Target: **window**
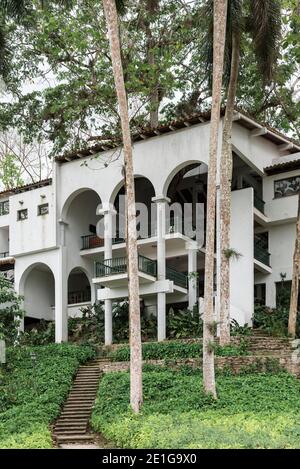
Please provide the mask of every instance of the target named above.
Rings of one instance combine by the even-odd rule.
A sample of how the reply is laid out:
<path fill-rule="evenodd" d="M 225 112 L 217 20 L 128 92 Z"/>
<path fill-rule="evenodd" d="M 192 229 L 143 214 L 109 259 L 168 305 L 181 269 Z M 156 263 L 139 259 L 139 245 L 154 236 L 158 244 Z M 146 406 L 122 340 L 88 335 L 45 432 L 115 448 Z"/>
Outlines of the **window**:
<path fill-rule="evenodd" d="M 43 204 L 38 206 L 38 215 L 45 215 L 49 213 L 49 204 L 47 203 Z"/>
<path fill-rule="evenodd" d="M 23 210 L 18 210 L 17 215 L 17 221 L 19 221 L 26 220 L 28 217 L 28 210 L 26 209 L 21 209 Z"/>
<path fill-rule="evenodd" d="M 0 216 L 5 215 L 9 213 L 9 201 L 8 200 L 0 202 Z"/>
<path fill-rule="evenodd" d="M 254 287 L 254 301 L 255 305 L 260 305 L 264 306 L 266 303 L 266 284 L 255 284 Z"/>
<path fill-rule="evenodd" d="M 274 182 L 274 195 L 275 199 L 293 195 L 298 194 L 300 190 L 300 176 L 295 176 L 288 178 L 275 181 Z"/>

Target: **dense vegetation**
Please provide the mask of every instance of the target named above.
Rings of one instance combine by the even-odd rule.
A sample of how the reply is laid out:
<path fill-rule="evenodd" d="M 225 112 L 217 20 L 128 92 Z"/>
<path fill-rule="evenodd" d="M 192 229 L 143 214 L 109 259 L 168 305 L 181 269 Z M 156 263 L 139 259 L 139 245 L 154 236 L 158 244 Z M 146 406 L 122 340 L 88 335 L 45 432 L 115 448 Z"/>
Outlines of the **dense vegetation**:
<path fill-rule="evenodd" d="M 184 342 L 175 341 L 171 342 L 163 342 L 159 343 L 157 342 L 142 344 L 142 354 L 144 360 L 171 359 L 190 358 L 200 358 L 202 355 L 202 344 L 198 342 Z M 215 345 L 215 353 L 219 356 L 239 356 L 247 354 L 247 342 L 242 340 L 238 345 L 230 345 L 222 347 L 218 345 Z M 130 350 L 129 346 L 125 345 L 111 352 L 108 356 L 114 361 L 130 361 Z"/>
<path fill-rule="evenodd" d="M 38 347 L 23 347 L 8 348 L 7 365 L 0 369 L 0 448 L 51 448 L 52 444 L 49 424 L 59 415 L 61 406 L 69 391 L 75 372 L 80 364 L 94 357 L 94 350 L 91 346 L 53 345 Z"/>
<path fill-rule="evenodd" d="M 144 404 L 141 415 L 135 416 L 129 411 L 129 373 L 114 373 L 105 375 L 100 385 L 99 396 L 92 418 L 92 423 L 95 430 L 101 432 L 108 438 L 115 441 L 118 446 L 129 448 L 300 448 L 299 418 L 300 414 L 300 381 L 285 372 L 269 373 L 250 373 L 237 376 L 222 374 L 217 377 L 218 400 L 214 401 L 203 393 L 200 371 L 196 371 L 186 368 L 178 372 L 162 368 L 143 372 Z"/>

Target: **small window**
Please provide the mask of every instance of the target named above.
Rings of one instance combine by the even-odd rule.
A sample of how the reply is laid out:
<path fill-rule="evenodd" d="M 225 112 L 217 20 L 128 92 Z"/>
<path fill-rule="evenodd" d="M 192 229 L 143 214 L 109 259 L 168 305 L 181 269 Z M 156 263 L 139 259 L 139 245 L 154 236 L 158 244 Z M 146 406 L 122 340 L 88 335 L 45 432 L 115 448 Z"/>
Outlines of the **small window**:
<path fill-rule="evenodd" d="M 49 204 L 47 203 L 43 204 L 38 206 L 38 215 L 45 215 L 49 213 Z"/>
<path fill-rule="evenodd" d="M 276 199 L 285 197 L 298 194 L 300 190 L 300 176 L 295 176 L 288 178 L 275 181 L 274 182 L 274 198 Z"/>
<path fill-rule="evenodd" d="M 0 216 L 6 215 L 9 214 L 9 201 L 8 200 L 0 202 Z"/>
<path fill-rule="evenodd" d="M 17 215 L 17 221 L 19 221 L 26 220 L 28 217 L 28 210 L 26 209 L 21 209 L 23 210 L 18 210 Z"/>

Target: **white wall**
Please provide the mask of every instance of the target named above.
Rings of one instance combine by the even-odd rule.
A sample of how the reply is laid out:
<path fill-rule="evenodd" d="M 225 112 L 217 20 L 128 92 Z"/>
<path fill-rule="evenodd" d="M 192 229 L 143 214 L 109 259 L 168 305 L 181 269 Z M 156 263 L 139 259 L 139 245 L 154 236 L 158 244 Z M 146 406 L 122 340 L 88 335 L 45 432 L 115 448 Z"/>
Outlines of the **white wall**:
<path fill-rule="evenodd" d="M 272 222 L 276 222 L 278 223 L 291 221 L 295 220 L 297 216 L 298 200 L 298 195 L 294 195 L 286 197 L 275 199 L 274 196 L 274 181 L 298 175 L 300 174 L 299 170 L 298 170 L 270 176 L 264 178 L 263 183 L 263 197 L 266 204 L 265 207 L 265 214 L 270 218 Z"/>
<path fill-rule="evenodd" d="M 10 212 L 9 216 L 11 229 L 10 232 L 10 251 L 11 255 L 15 256 L 29 252 L 40 250 L 48 249 L 56 246 L 56 227 L 54 189 L 52 185 L 50 185 L 22 193 L 11 196 L 10 201 Z M 37 216 L 38 205 L 49 203 L 49 214 Z M 17 222 L 17 211 L 22 209 L 28 209 L 28 219 Z"/>
<path fill-rule="evenodd" d="M 24 308 L 27 316 L 37 318 L 41 318 L 47 320 L 52 320 L 54 319 L 52 306 L 53 307 L 55 303 L 54 275 L 49 271 L 40 270 L 38 266 L 29 273 L 25 283 L 24 295 L 25 299 L 24 304 Z"/>
<path fill-rule="evenodd" d="M 241 257 L 231 260 L 230 271 L 231 317 L 235 319 L 242 325 L 246 324 L 251 324 L 251 319 L 253 315 L 254 301 L 254 275 L 253 218 L 253 189 L 249 188 L 232 192 L 231 227 L 231 247 L 240 253 Z"/>

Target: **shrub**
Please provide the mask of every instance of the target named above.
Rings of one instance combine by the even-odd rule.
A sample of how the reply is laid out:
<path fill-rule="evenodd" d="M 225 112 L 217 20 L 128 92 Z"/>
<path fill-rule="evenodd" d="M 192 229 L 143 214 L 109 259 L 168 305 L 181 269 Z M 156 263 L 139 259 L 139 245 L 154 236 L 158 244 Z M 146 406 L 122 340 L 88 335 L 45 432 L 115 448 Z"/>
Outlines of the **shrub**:
<path fill-rule="evenodd" d="M 267 334 L 277 336 L 287 336 L 288 332 L 288 326 L 289 308 L 282 306 L 278 306 L 280 307 L 274 309 L 263 306 L 256 306 L 254 311 L 253 322 L 254 327 L 262 330 L 266 332 Z M 298 313 L 297 322 L 297 336 L 300 337 L 300 317 Z"/>
<path fill-rule="evenodd" d="M 0 339 L 4 339 L 7 344 L 13 344 L 17 340 L 18 336 L 18 329 L 20 325 L 22 317 L 25 315 L 20 306 L 22 298 L 15 293 L 13 285 L 8 279 L 7 280 L 1 272 L 0 274 L 0 313 L 1 317 L 0 328 Z"/>
<path fill-rule="evenodd" d="M 144 360 L 174 359 L 193 358 L 198 358 L 202 356 L 202 344 L 199 342 L 175 342 L 148 343 L 142 344 L 142 355 Z M 242 341 L 239 345 L 231 345 L 223 347 L 215 344 L 215 351 L 218 356 L 236 356 L 245 355 L 247 352 L 247 343 Z M 130 361 L 130 347 L 126 345 L 115 350 L 108 355 L 114 361 Z"/>
<path fill-rule="evenodd" d="M 53 344 L 48 346 L 38 347 L 20 347 L 8 348 L 6 367 L 2 370 L 0 384 L 0 448 L 18 447 L 29 448 L 47 448 L 51 446 L 51 435 L 48 426 L 59 414 L 62 405 L 69 391 L 73 377 L 79 365 L 95 356 L 94 348 L 87 346 L 61 345 Z M 37 357 L 34 365 L 30 356 L 33 351 Z"/>
<path fill-rule="evenodd" d="M 196 338 L 202 336 L 203 328 L 203 322 L 199 314 L 197 305 L 193 310 L 186 309 L 177 311 L 175 312 L 172 307 L 168 310 L 166 321 L 167 333 L 167 337 L 171 339 L 173 338 L 177 339 L 184 338 Z"/>

